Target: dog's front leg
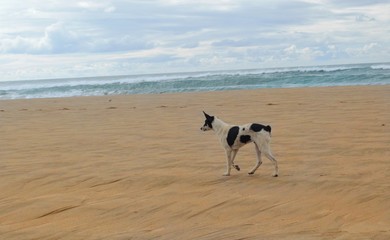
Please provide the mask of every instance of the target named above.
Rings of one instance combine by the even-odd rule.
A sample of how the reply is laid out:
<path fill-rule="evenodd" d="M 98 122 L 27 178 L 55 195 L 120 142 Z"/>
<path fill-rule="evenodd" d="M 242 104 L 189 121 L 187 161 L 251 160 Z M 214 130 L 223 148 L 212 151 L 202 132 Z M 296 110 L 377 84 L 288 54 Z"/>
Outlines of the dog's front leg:
<path fill-rule="evenodd" d="M 232 151 L 231 161 L 231 165 L 238 171 L 240 171 L 240 168 L 238 164 L 237 166 L 234 162 L 236 156 L 238 151 L 238 149 L 236 149 Z"/>
<path fill-rule="evenodd" d="M 249 175 L 253 175 L 260 166 L 262 164 L 261 153 L 261 152 L 257 144 L 255 142 L 255 148 L 257 156 L 257 162 L 256 164 L 250 172 L 248 172 Z"/>
<path fill-rule="evenodd" d="M 231 167 L 232 163 L 232 151 L 230 150 L 226 150 L 227 165 L 226 172 L 222 175 L 225 176 L 230 176 Z"/>

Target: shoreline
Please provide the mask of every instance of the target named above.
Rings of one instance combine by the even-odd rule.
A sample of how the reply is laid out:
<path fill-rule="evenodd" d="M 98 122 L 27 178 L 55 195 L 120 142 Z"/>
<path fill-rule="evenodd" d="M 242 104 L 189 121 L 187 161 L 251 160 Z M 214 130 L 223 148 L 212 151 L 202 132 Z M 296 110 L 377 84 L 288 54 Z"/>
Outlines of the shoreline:
<path fill-rule="evenodd" d="M 318 86 L 296 87 L 279 87 L 261 88 L 239 89 L 212 90 L 202 91 L 196 91 L 174 92 L 150 93 L 142 93 L 120 94 L 95 95 L 87 96 L 80 96 L 58 97 L 53 97 L 31 98 L 27 98 L 5 99 L 0 99 L 0 102 L 26 100 L 24 101 L 31 100 L 47 100 L 64 99 L 81 98 L 79 99 L 88 98 L 111 98 L 131 96 L 143 96 L 166 95 L 170 95 L 193 94 L 203 94 L 218 93 L 216 94 L 234 91 L 238 92 L 253 91 L 264 91 L 271 90 L 269 91 L 278 90 L 285 90 L 285 91 L 297 89 L 316 89 L 339 88 L 347 88 L 382 87 L 380 86 L 386 87 L 390 86 L 390 82 L 389 84 L 384 84 L 362 85 L 352 85 L 330 86 Z"/>
<path fill-rule="evenodd" d="M 0 100 L 0 143 L 0 233 L 5 239 L 44 238 L 71 239 L 124 239 L 133 237 L 137 239 L 196 239 L 246 238 L 251 239 L 388 239 L 390 235 L 390 177 L 388 160 L 390 156 L 390 85 L 315 87 L 297 88 L 276 88 L 206 92 L 120 95 L 38 99 Z M 198 131 L 204 121 L 203 110 L 232 124 L 244 124 L 252 121 L 272 125 L 272 150 L 279 163 L 279 178 L 271 178 L 273 165 L 264 157 L 263 164 L 252 177 L 246 173 L 255 163 L 256 155 L 252 146 L 245 146 L 237 155 L 236 162 L 241 168 L 241 172 L 233 171 L 231 177 L 222 177 L 225 167 L 224 152 L 213 133 Z"/>
<path fill-rule="evenodd" d="M 0 99 L 34 98 L 69 97 L 82 95 L 87 96 L 96 96 L 130 94 L 146 94 L 175 93 L 210 91 L 240 90 L 268 88 L 291 88 L 337 86 L 368 86 L 373 84 L 378 85 L 389 85 L 389 64 L 369 64 L 325 66 L 246 70 L 211 72 L 159 74 L 155 75 L 121 76 L 111 76 L 88 78 L 89 79 L 79 78 L 27 81 L 17 82 L 0 82 Z"/>

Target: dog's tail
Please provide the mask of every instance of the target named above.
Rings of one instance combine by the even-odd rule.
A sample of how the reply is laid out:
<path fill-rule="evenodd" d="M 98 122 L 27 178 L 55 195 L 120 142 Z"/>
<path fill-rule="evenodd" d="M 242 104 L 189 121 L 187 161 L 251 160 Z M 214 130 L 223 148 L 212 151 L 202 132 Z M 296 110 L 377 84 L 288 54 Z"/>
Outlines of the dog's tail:
<path fill-rule="evenodd" d="M 271 135 L 271 127 L 272 126 L 268 125 L 264 127 L 264 130 L 268 132 L 269 132 L 270 137 Z"/>

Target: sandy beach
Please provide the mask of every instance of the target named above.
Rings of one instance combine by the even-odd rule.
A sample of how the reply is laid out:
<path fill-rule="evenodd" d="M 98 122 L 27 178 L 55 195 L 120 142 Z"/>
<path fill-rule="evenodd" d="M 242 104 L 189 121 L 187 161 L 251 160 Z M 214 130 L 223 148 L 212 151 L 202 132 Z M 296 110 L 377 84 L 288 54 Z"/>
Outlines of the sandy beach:
<path fill-rule="evenodd" d="M 377 239 L 390 240 L 390 85 L 373 86 L 273 89 L 194 93 L 17 100 L 0 100 L 0 239 Z M 256 122 L 272 125 L 272 150 L 279 163 L 279 178 L 272 177 L 273 164 L 264 158 L 263 164 L 253 176 L 246 174 L 255 163 L 256 154 L 253 145 L 244 146 L 237 155 L 236 162 L 241 168 L 240 172 L 234 170 L 229 178 L 222 176 L 225 170 L 225 154 L 214 133 L 199 130 L 204 121 L 203 110 L 233 124 Z"/>

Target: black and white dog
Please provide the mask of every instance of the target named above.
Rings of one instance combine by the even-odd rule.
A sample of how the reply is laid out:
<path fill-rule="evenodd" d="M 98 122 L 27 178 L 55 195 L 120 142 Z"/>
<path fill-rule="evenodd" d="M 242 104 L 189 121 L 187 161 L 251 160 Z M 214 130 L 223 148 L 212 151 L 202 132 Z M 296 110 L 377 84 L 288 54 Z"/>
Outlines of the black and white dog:
<path fill-rule="evenodd" d="M 270 146 L 271 134 L 271 128 L 269 125 L 265 126 L 261 124 L 253 123 L 240 126 L 229 125 L 218 118 L 214 116 L 211 116 L 203 112 L 206 119 L 204 124 L 201 128 L 202 131 L 214 130 L 226 152 L 227 162 L 227 169 L 224 175 L 229 177 L 232 165 L 236 170 L 240 171 L 240 167 L 234 164 L 234 160 L 239 148 L 250 142 L 254 142 L 257 155 L 257 163 L 248 174 L 254 174 L 255 172 L 262 163 L 261 154 L 263 153 L 274 165 L 274 172 L 272 176 L 277 177 L 278 175 L 278 164 L 271 152 Z"/>

